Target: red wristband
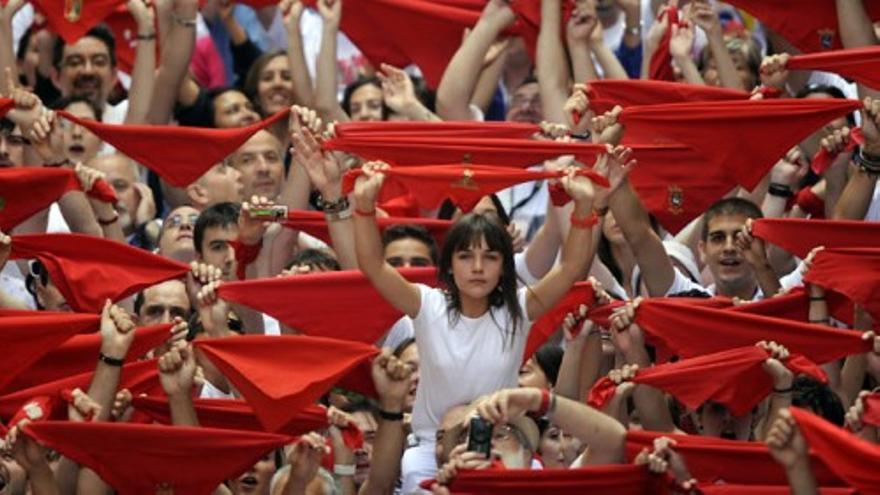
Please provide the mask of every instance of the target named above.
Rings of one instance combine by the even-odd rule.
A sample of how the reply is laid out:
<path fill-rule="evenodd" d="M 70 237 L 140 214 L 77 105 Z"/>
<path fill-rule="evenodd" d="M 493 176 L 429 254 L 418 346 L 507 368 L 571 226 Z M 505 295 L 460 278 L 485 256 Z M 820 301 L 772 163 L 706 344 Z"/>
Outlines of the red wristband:
<path fill-rule="evenodd" d="M 574 228 L 589 229 L 595 226 L 599 223 L 599 215 L 594 211 L 589 217 L 582 219 L 576 217 L 574 212 L 571 214 L 570 221 L 572 227 Z"/>
<path fill-rule="evenodd" d="M 375 206 L 373 209 L 369 211 L 364 211 L 356 208 L 352 211 L 354 211 L 355 215 L 363 217 L 369 217 L 374 216 L 376 215 L 376 211 Z"/>
<path fill-rule="evenodd" d="M 536 414 L 539 418 L 545 416 L 549 410 L 551 401 L 551 397 L 550 392 L 546 389 L 541 389 L 541 401 L 539 409 L 536 412 Z"/>

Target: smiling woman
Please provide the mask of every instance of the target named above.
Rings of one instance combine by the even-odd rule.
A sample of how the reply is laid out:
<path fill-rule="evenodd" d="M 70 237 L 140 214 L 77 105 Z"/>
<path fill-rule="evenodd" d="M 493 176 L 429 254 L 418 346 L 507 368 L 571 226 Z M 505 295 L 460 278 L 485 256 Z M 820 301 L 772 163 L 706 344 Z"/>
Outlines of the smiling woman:
<path fill-rule="evenodd" d="M 294 84 L 289 59 L 286 52 L 280 51 L 265 53 L 255 61 L 248 73 L 243 86 L 244 92 L 255 105 L 257 109 L 264 118 L 288 107 L 294 103 Z"/>

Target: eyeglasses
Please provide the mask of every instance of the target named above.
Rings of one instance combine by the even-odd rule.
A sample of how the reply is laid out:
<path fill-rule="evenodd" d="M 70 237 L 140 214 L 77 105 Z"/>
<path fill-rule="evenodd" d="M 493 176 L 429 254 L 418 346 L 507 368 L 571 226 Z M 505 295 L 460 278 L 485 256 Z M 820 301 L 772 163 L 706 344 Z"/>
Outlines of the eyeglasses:
<path fill-rule="evenodd" d="M 166 222 L 169 227 L 180 227 L 184 223 L 185 219 L 187 224 L 194 227 L 196 224 L 199 214 L 193 213 L 185 216 L 177 214 L 171 216 L 166 219 Z"/>
<path fill-rule="evenodd" d="M 0 142 L 5 141 L 8 146 L 20 146 L 31 145 L 30 140 L 21 135 L 17 135 L 5 134 L 0 133 Z"/>

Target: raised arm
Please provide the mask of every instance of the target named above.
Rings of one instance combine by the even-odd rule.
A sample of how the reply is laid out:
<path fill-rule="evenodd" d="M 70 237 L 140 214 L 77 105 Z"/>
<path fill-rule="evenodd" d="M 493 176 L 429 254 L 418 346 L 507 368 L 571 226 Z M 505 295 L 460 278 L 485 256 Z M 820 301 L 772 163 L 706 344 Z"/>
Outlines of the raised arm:
<path fill-rule="evenodd" d="M 555 123 L 565 124 L 568 120 L 564 113 L 563 108 L 568 97 L 568 91 L 570 83 L 570 77 L 566 63 L 561 30 L 562 19 L 561 0 L 541 0 L 541 24 L 537 44 L 536 69 L 539 85 L 544 120 Z"/>
<path fill-rule="evenodd" d="M 131 85 L 129 92 L 129 104 L 124 124 L 141 124 L 146 123 L 153 92 L 153 86 L 155 81 L 156 49 L 157 34 L 154 23 L 154 9 L 143 0 L 128 0 L 127 8 L 136 21 L 138 39 Z"/>
<path fill-rule="evenodd" d="M 300 25 L 301 16 L 304 10 L 304 6 L 301 0 L 284 0 L 279 4 L 279 8 L 282 13 L 287 33 L 287 53 L 293 78 L 294 92 L 297 104 L 307 106 L 313 106 L 315 97 L 313 85 L 305 58 Z"/>
<path fill-rule="evenodd" d="M 696 0 L 692 5 L 692 17 L 694 22 L 706 32 L 710 50 L 715 61 L 722 87 L 735 89 L 746 90 L 741 79 L 725 42 L 719 18 L 713 7 L 705 0 Z"/>
<path fill-rule="evenodd" d="M 172 424 L 180 426 L 199 426 L 198 419 L 192 401 L 192 389 L 197 366 L 192 345 L 178 340 L 159 360 L 160 382 L 168 398 Z"/>
<path fill-rule="evenodd" d="M 851 170 L 849 179 L 834 209 L 833 218 L 840 219 L 861 220 L 865 217 L 872 199 L 879 171 L 860 165 L 856 162 L 855 170 Z M 866 142 L 860 151 L 869 158 L 880 160 L 880 106 L 880 99 L 865 97 L 862 126 Z"/>
<path fill-rule="evenodd" d="M 599 79 L 592 57 L 590 43 L 591 36 L 594 31 L 601 31 L 593 2 L 589 2 L 584 6 L 578 5 L 569 20 L 566 27 L 566 41 L 575 84 L 582 84 Z"/>
<path fill-rule="evenodd" d="M 348 121 L 349 117 L 340 106 L 337 95 L 337 41 L 342 12 L 342 0 L 317 0 L 318 9 L 323 21 L 323 28 L 321 42 L 317 61 L 316 76 L 315 107 L 326 121 Z"/>
<path fill-rule="evenodd" d="M 354 211 L 357 261 L 360 269 L 384 298 L 397 309 L 414 318 L 418 315 L 421 308 L 421 295 L 417 285 L 411 283 L 384 260 L 381 238 L 376 219 L 376 203 L 384 178 L 382 171 L 388 165 L 378 162 L 368 162 L 362 166 L 364 174 L 357 179 L 354 191 L 355 209 Z"/>
<path fill-rule="evenodd" d="M 840 37 L 845 48 L 852 48 L 877 45 L 878 41 L 873 24 L 865 8 L 863 0 L 836 0 Z M 869 96 L 875 98 L 880 98 L 880 91 L 858 84 L 860 97 Z"/>
<path fill-rule="evenodd" d="M 0 69 L 3 73 L 0 78 L 0 95 L 8 95 L 13 88 L 8 86 L 6 76 L 6 71 L 9 70 L 12 78 L 17 82 L 19 77 L 14 49 L 12 22 L 14 16 L 26 2 L 23 0 L 11 0 L 5 5 L 0 5 Z"/>
<path fill-rule="evenodd" d="M 162 3 L 158 10 L 160 32 L 168 32 L 161 37 L 162 45 L 161 63 L 156 75 L 147 122 L 154 125 L 164 125 L 168 123 L 181 86 L 187 73 L 195 44 L 198 0 L 173 0 L 169 8 Z"/>
<path fill-rule="evenodd" d="M 436 106 L 439 117 L 444 120 L 472 120 L 469 105 L 479 78 L 485 55 L 500 33 L 515 20 L 515 15 L 508 5 L 501 0 L 490 0 L 477 24 L 461 45 L 447 66 L 437 90 Z"/>
<path fill-rule="evenodd" d="M 819 491 L 811 468 L 808 453 L 809 446 L 800 431 L 796 422 L 788 409 L 781 410 L 779 416 L 770 428 L 766 442 L 775 461 L 783 467 L 787 476 L 792 495 L 818 495 Z"/>

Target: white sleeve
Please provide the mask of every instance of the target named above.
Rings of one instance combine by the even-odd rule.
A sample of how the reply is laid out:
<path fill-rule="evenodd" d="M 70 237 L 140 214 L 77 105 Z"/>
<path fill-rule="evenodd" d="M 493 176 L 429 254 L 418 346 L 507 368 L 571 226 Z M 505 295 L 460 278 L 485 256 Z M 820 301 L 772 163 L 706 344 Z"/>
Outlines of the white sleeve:
<path fill-rule="evenodd" d="M 526 251 L 514 254 L 514 259 L 516 274 L 521 284 L 522 285 L 531 286 L 536 284 L 540 279 L 531 274 L 528 268 L 526 258 Z"/>
<path fill-rule="evenodd" d="M 706 288 L 696 283 L 681 273 L 678 268 L 674 268 L 675 277 L 665 296 L 670 296 L 695 290 L 710 295 Z"/>
<path fill-rule="evenodd" d="M 783 290 L 787 290 L 797 286 L 803 285 L 803 274 L 805 269 L 805 265 L 802 260 L 798 265 L 792 272 L 785 276 L 780 279 L 780 285 Z"/>

